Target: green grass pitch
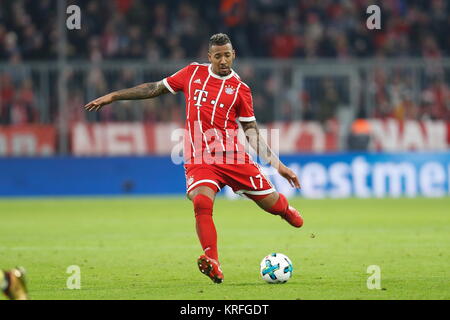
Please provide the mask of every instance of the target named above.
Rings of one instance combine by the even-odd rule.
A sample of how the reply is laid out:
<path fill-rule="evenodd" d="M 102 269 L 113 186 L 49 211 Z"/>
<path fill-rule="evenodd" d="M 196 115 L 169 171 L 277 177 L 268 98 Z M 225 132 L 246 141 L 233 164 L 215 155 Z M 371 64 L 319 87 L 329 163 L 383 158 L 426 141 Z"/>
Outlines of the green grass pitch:
<path fill-rule="evenodd" d="M 301 210 L 306 224 L 300 229 L 293 228 L 279 218 L 262 211 L 249 200 L 234 201 L 217 198 L 214 215 L 219 238 L 219 254 L 225 277 L 224 283 L 216 285 L 198 271 L 196 260 L 201 251 L 195 230 L 191 201 L 179 198 L 156 198 L 81 198 L 59 199 L 0 199 L 0 269 L 21 265 L 27 267 L 29 292 L 32 299 L 195 299 L 263 299 L 450 299 L 450 198 L 434 199 L 389 199 L 307 200 L 300 198 L 291 199 L 291 204 Z M 272 252 L 280 252 L 290 257 L 294 266 L 293 278 L 286 284 L 269 285 L 259 278 L 259 264 L 262 258 Z M 66 272 L 70 265 L 79 265 L 81 272 L 81 290 L 68 290 L 66 283 L 70 274 Z M 366 270 L 372 264 L 381 268 L 381 289 L 367 289 L 367 280 L 370 275 Z"/>

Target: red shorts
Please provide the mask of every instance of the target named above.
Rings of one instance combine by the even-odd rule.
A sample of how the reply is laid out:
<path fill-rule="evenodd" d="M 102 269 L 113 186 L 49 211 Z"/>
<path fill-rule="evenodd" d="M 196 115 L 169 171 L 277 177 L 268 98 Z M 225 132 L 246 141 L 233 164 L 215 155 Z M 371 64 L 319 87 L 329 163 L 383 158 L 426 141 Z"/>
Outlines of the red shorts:
<path fill-rule="evenodd" d="M 187 193 L 199 186 L 207 186 L 218 192 L 226 185 L 232 188 L 234 192 L 238 194 L 259 195 L 265 195 L 276 191 L 269 179 L 265 177 L 260 168 L 256 163 L 246 163 L 244 164 L 186 164 L 185 167 L 186 183 Z"/>

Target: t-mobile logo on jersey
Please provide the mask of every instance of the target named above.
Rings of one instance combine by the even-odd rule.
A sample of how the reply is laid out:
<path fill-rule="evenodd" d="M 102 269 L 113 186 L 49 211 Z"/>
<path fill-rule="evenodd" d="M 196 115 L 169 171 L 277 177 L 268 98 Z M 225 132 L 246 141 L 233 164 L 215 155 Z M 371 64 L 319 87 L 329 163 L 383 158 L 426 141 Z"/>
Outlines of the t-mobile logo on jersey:
<path fill-rule="evenodd" d="M 205 98 L 208 96 L 208 92 L 204 90 L 196 89 L 194 93 L 194 101 L 196 101 L 195 106 L 202 107 L 201 102 L 206 102 L 207 99 Z"/>

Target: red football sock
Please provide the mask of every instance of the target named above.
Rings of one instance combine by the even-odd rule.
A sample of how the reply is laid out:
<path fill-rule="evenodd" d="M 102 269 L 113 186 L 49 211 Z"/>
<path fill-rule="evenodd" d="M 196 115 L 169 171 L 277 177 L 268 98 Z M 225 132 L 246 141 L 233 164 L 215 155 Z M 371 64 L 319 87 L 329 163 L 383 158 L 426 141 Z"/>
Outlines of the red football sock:
<path fill-rule="evenodd" d="M 197 232 L 202 248 L 207 256 L 218 261 L 217 238 L 217 234 L 213 220 L 212 216 L 213 210 L 213 201 L 207 196 L 199 194 L 193 200 L 196 222 L 196 228 Z"/>
<path fill-rule="evenodd" d="M 277 215 L 284 216 L 286 212 L 288 209 L 289 204 L 287 199 L 286 198 L 283 194 L 279 193 L 279 197 L 276 203 L 268 210 L 267 211 L 272 214 Z"/>
<path fill-rule="evenodd" d="M 286 212 L 288 209 L 289 204 L 287 199 L 283 194 L 279 193 L 279 197 L 278 199 L 273 206 L 269 209 L 264 210 L 274 215 L 279 215 L 283 216 Z M 246 196 L 255 201 L 258 201 L 268 196 L 269 195 L 248 195 Z"/>
<path fill-rule="evenodd" d="M 274 215 L 280 216 L 293 226 L 299 229 L 303 224 L 303 219 L 299 213 L 295 208 L 289 206 L 288 200 L 286 198 L 283 194 L 279 193 L 279 197 L 275 203 L 272 207 L 268 209 L 263 209 L 266 211 Z M 258 196 L 252 195 L 248 197 L 254 200 L 259 201 L 265 197 L 260 195 Z"/>

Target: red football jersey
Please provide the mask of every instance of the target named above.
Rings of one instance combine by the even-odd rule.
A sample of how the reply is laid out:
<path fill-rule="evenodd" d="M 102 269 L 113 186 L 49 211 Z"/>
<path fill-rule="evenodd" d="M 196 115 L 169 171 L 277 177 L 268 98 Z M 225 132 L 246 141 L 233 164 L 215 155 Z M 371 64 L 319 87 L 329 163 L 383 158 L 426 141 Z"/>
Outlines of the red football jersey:
<path fill-rule="evenodd" d="M 170 92 L 174 94 L 180 91 L 184 92 L 186 104 L 186 119 L 184 143 L 184 154 L 186 163 L 200 163 L 210 156 L 216 156 L 213 160 L 217 161 L 219 155 L 224 155 L 228 159 L 232 159 L 248 163 L 249 156 L 245 151 L 243 145 L 238 142 L 237 135 L 239 128 L 236 120 L 248 122 L 255 120 L 251 91 L 249 87 L 245 84 L 233 70 L 229 75 L 222 77 L 213 73 L 210 64 L 204 64 L 192 63 L 162 81 Z"/>

